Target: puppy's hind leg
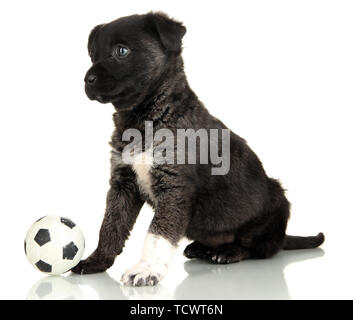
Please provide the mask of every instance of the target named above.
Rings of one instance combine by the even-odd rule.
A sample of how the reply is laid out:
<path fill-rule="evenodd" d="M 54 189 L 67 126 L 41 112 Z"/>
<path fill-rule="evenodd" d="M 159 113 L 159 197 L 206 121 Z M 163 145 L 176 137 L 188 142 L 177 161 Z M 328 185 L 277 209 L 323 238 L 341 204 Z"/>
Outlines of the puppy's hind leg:
<path fill-rule="evenodd" d="M 209 254 L 211 253 L 212 249 L 208 247 L 197 241 L 194 241 L 187 246 L 184 251 L 184 256 L 190 259 L 197 258 L 204 259 L 208 258 Z"/>
<path fill-rule="evenodd" d="M 250 252 L 245 248 L 240 247 L 240 246 L 235 243 L 227 243 L 229 244 L 224 244 L 213 250 L 209 255 L 209 260 L 213 263 L 222 264 L 226 264 L 235 263 L 248 258 L 250 257 Z"/>
<path fill-rule="evenodd" d="M 202 240 L 192 242 L 185 248 L 184 252 L 184 256 L 190 259 L 197 258 L 204 259 L 216 263 L 224 264 L 229 263 L 233 263 L 250 257 L 250 252 L 246 249 L 241 247 L 235 243 L 235 237 L 233 232 L 223 232 L 225 233 L 214 234 L 209 236 Z"/>

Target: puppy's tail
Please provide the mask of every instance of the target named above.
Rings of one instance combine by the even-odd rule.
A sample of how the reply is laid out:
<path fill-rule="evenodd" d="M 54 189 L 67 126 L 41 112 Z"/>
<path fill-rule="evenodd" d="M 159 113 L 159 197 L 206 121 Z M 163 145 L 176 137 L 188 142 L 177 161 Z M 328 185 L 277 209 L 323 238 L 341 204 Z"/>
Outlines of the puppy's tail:
<path fill-rule="evenodd" d="M 315 248 L 319 246 L 324 242 L 325 238 L 323 233 L 320 233 L 315 236 L 301 237 L 303 236 L 296 236 L 286 235 L 286 236 L 283 247 L 284 251 L 285 250 L 304 249 Z"/>

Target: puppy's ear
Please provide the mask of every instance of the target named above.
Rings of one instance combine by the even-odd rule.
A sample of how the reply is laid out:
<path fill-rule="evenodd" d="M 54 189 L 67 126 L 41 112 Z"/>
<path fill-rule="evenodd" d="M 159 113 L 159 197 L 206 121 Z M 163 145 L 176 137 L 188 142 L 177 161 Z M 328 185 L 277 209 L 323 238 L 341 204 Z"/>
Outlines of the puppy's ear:
<path fill-rule="evenodd" d="M 88 42 L 87 47 L 89 55 L 92 56 L 93 42 L 98 32 L 104 25 L 105 24 L 101 24 L 96 26 L 91 30 L 88 40 Z"/>
<path fill-rule="evenodd" d="M 146 15 L 147 26 L 150 31 L 159 39 L 162 45 L 166 51 L 175 52 L 180 55 L 182 46 L 182 39 L 186 32 L 186 28 L 182 24 L 182 23 L 170 18 L 165 14 L 161 12 L 154 13 L 152 12 Z"/>

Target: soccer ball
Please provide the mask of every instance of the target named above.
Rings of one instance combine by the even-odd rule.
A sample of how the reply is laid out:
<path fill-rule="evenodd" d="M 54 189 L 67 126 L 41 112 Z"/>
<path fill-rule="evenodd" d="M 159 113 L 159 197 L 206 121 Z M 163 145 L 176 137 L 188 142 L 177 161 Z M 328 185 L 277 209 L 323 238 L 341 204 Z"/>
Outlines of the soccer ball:
<path fill-rule="evenodd" d="M 30 263 L 38 270 L 45 273 L 56 275 L 64 273 L 70 270 L 79 263 L 84 251 L 84 237 L 79 227 L 73 222 L 67 218 L 54 215 L 48 215 L 36 221 L 30 228 L 27 233 L 24 244 L 25 253 Z"/>

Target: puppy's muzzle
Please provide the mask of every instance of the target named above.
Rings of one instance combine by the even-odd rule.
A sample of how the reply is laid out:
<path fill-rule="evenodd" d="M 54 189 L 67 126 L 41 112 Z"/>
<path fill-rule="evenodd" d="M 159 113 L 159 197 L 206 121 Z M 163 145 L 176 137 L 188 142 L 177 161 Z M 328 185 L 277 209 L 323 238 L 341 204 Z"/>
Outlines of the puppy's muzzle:
<path fill-rule="evenodd" d="M 87 73 L 84 79 L 85 85 L 85 91 L 89 99 L 94 100 L 96 96 L 95 91 L 96 91 L 95 88 L 94 88 L 97 83 L 97 75 Z"/>
<path fill-rule="evenodd" d="M 92 86 L 96 83 L 97 79 L 97 76 L 95 74 L 92 74 L 88 75 L 85 79 L 85 81 L 86 85 L 91 86 Z"/>
<path fill-rule="evenodd" d="M 116 95 L 116 81 L 114 77 L 103 67 L 101 63 L 96 63 L 88 70 L 84 78 L 85 87 L 85 91 L 87 95 L 90 100 L 96 100 L 102 103 L 110 102 L 112 98 Z"/>

